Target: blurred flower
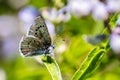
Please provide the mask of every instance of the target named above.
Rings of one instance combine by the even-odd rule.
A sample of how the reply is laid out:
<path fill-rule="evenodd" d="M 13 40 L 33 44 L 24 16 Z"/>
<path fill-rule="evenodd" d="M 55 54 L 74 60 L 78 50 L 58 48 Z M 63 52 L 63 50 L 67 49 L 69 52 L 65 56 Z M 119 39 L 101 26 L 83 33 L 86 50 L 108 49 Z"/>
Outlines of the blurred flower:
<path fill-rule="evenodd" d="M 89 14 L 91 12 L 92 6 L 89 2 L 90 1 L 82 0 L 72 0 L 70 3 L 71 12 L 76 16 L 85 16 Z"/>
<path fill-rule="evenodd" d="M 108 13 L 104 4 L 99 2 L 96 6 L 95 5 L 92 13 L 93 18 L 95 19 L 102 20 L 106 20 L 108 17 Z"/>
<path fill-rule="evenodd" d="M 103 0 L 103 2 L 98 0 L 70 0 L 68 4 L 70 5 L 71 13 L 76 16 L 78 17 L 90 15 L 91 12 L 93 17 L 96 21 L 96 19 L 99 20 L 106 20 L 108 17 L 109 13 L 113 13 L 114 11 L 114 13 L 120 11 L 120 7 L 119 3 L 120 5 L 120 0 L 107 0 L 105 4 Z"/>
<path fill-rule="evenodd" d="M 51 21 L 56 23 L 65 22 L 69 20 L 71 16 L 70 17 L 69 7 L 67 6 L 65 7 L 64 7 L 59 10 L 58 10 L 55 8 L 43 8 L 42 11 L 41 11 L 43 16 L 47 19 Z"/>
<path fill-rule="evenodd" d="M 0 80 L 6 80 L 6 75 L 4 70 L 2 69 L 0 69 Z"/>
<path fill-rule="evenodd" d="M 73 0 L 69 3 L 71 4 L 70 8 L 71 6 L 71 11 L 74 15 L 79 17 L 80 16 L 86 16 L 90 14 L 91 12 L 94 19 L 103 20 L 107 19 L 108 15 L 108 12 L 107 12 L 105 4 L 97 0 L 96 1 L 92 0 Z"/>
<path fill-rule="evenodd" d="M 66 22 L 69 21 L 71 17 L 70 13 L 70 9 L 69 5 L 65 7 L 64 7 L 58 11 L 57 15 L 58 17 L 58 21 L 60 22 L 64 21 L 62 22 Z"/>
<path fill-rule="evenodd" d="M 115 53 L 120 54 L 120 25 L 116 25 L 118 26 L 112 31 L 110 38 L 110 45 L 111 47 Z"/>
<path fill-rule="evenodd" d="M 35 7 L 29 6 L 27 7 L 26 7 L 20 10 L 18 16 L 20 20 L 21 24 L 20 28 L 21 26 L 21 31 L 24 33 L 26 33 L 28 29 L 34 21 L 34 20 L 38 15 L 39 17 L 39 12 Z"/>
<path fill-rule="evenodd" d="M 19 43 L 20 37 L 19 37 L 12 35 L 14 36 L 10 36 L 4 39 L 3 44 L 3 54 L 4 52 L 3 57 L 4 57 L 8 59 L 13 58 L 17 55 L 19 55 L 15 53 L 18 53 Z"/>
<path fill-rule="evenodd" d="M 120 11 L 120 0 L 107 0 L 107 10 L 110 12 L 116 12 Z"/>
<path fill-rule="evenodd" d="M 33 22 L 33 20 L 39 15 L 39 11 L 34 7 L 32 6 L 28 6 L 24 8 L 23 8 L 20 10 L 18 15 L 20 19 L 27 23 Z"/>
<path fill-rule="evenodd" d="M 3 15 L 5 16 L 0 16 L 0 35 L 3 39 L 2 40 L 2 47 L 1 45 L 2 49 L 2 53 L 3 51 L 2 57 L 4 57 L 4 59 L 8 58 L 6 59 L 12 58 L 18 54 L 16 54 L 18 50 L 18 49 L 20 33 L 19 32 L 19 28 L 17 27 L 18 25 L 18 20 L 15 16 L 7 15 Z"/>
<path fill-rule="evenodd" d="M 45 18 L 53 22 L 56 21 L 57 21 L 56 16 L 57 16 L 57 12 L 56 8 L 43 8 L 41 11 L 41 12 L 44 17 Z"/>
<path fill-rule="evenodd" d="M 15 16 L 7 15 L 2 15 L 4 16 L 0 16 L 0 35 L 5 38 L 6 37 L 10 36 L 10 35 L 18 33 L 19 31 L 17 25 L 18 27 L 18 21 L 16 17 Z"/>

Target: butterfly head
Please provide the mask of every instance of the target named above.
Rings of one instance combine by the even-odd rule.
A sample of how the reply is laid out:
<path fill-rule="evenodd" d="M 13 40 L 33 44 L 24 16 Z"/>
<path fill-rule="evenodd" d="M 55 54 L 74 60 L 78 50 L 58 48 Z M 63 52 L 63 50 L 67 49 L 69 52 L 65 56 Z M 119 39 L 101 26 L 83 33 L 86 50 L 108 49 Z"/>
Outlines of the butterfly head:
<path fill-rule="evenodd" d="M 46 54 L 49 54 L 53 53 L 53 50 L 55 46 L 53 45 L 51 45 L 48 49 L 48 53 Z"/>

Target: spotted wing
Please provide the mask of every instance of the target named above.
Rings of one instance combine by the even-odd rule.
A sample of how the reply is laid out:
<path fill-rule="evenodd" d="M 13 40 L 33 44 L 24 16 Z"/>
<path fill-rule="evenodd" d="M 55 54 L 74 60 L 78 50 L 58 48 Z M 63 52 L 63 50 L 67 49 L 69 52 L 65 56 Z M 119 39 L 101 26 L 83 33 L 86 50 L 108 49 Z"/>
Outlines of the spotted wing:
<path fill-rule="evenodd" d="M 37 17 L 35 20 L 35 24 L 33 24 L 30 28 L 28 32 L 28 35 L 30 35 L 34 36 L 39 39 L 41 40 L 41 45 L 42 43 L 44 47 L 47 48 L 51 45 L 51 39 L 47 28 L 44 20 L 41 16 Z"/>
<path fill-rule="evenodd" d="M 44 54 L 42 51 L 44 51 L 42 47 L 43 45 L 41 44 L 40 40 L 37 39 L 33 37 L 23 37 L 20 44 L 20 51 L 24 56 L 31 56 L 32 55 Z M 41 52 L 40 52 L 41 51 Z"/>

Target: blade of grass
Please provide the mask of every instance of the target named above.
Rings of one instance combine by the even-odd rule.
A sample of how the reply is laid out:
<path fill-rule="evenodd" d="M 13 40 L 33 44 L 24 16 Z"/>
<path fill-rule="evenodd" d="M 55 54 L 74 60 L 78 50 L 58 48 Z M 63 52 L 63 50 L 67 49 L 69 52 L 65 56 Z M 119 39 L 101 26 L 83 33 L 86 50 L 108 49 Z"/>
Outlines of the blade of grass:
<path fill-rule="evenodd" d="M 40 57 L 43 62 L 47 68 L 50 73 L 52 77 L 52 80 L 62 80 L 60 69 L 55 59 L 50 56 L 46 55 L 41 55 Z"/>

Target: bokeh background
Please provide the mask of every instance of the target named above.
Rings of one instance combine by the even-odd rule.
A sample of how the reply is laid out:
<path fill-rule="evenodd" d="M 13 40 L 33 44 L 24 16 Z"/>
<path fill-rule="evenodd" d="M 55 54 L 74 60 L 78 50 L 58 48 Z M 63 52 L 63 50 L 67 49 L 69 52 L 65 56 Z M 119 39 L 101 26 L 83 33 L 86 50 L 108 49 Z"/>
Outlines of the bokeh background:
<path fill-rule="evenodd" d="M 70 80 L 75 72 L 79 67 L 91 49 L 92 49 L 97 45 L 98 45 L 105 39 L 109 39 L 110 33 L 109 29 L 106 34 L 102 34 L 103 30 L 104 32 L 105 27 L 104 23 L 110 16 L 115 14 L 115 13 L 120 11 L 120 0 L 0 0 L 0 80 L 52 80 L 52 79 L 49 73 L 46 68 L 40 60 L 39 61 L 37 57 L 22 57 L 19 51 L 19 43 L 21 39 L 21 37 L 26 35 L 27 30 L 33 22 L 35 18 L 41 14 L 44 18 L 46 23 L 49 30 L 50 35 L 55 46 L 54 52 L 55 58 L 60 67 L 63 79 L 64 80 Z M 111 50 L 104 56 L 104 58 L 97 70 L 94 73 L 88 80 L 119 80 L 120 78 L 120 63 L 119 58 L 120 60 L 119 54 Z M 114 23 L 120 23 L 118 18 L 118 22 L 115 19 Z M 120 42 L 120 39 L 118 39 L 118 42 Z M 114 26 L 110 27 L 113 28 Z"/>

